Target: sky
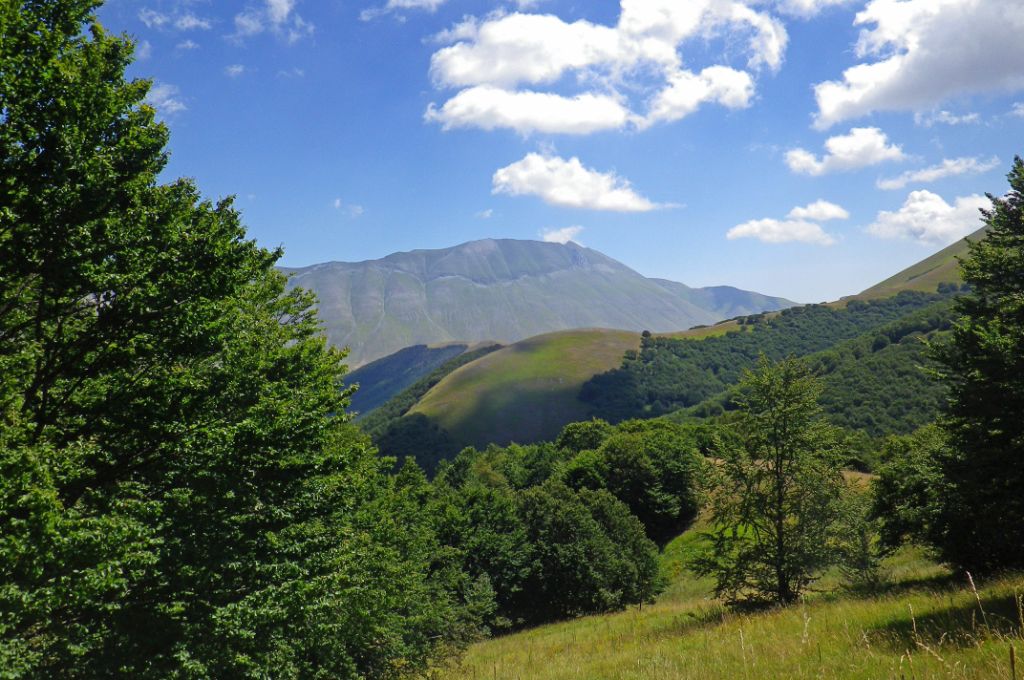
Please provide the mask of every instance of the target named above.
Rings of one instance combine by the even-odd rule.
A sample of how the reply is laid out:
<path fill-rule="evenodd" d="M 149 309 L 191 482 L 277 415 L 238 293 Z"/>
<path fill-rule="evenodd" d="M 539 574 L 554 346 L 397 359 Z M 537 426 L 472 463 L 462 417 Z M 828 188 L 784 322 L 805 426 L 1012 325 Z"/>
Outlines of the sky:
<path fill-rule="evenodd" d="M 266 247 L 284 247 L 283 266 L 375 259 L 396 251 L 446 247 L 481 238 L 572 240 L 619 260 L 641 273 L 697 286 L 730 285 L 805 302 L 821 302 L 861 291 L 980 227 L 978 210 L 1007 190 L 1006 175 L 1024 140 L 1024 3 L 1018 0 L 292 0 L 110 0 L 97 12 L 103 25 L 138 42 L 130 76 L 154 81 L 148 100 L 172 131 L 166 180 L 191 176 L 210 199 L 234 195 L 251 237 Z"/>

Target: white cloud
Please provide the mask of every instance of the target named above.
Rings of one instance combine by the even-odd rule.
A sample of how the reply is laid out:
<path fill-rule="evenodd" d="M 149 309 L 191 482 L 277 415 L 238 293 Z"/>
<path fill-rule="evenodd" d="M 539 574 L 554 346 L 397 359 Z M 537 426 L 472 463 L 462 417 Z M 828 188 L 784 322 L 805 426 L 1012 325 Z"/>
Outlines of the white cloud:
<path fill-rule="evenodd" d="M 534 132 L 572 134 L 587 134 L 598 131 L 623 128 L 630 119 L 630 112 L 612 96 L 587 93 L 568 98 L 555 94 L 527 91 L 511 91 L 489 86 L 478 86 L 461 91 L 439 109 L 431 105 L 425 113 L 425 121 L 440 122 L 445 130 L 463 127 L 477 127 L 482 129 L 509 128 L 525 136 Z"/>
<path fill-rule="evenodd" d="M 856 15 L 855 24 L 862 27 L 855 53 L 863 62 L 844 71 L 841 80 L 826 81 L 814 86 L 818 107 L 814 125 L 822 129 L 875 111 L 898 110 L 918 111 L 932 108 L 956 96 L 982 92 L 1018 91 L 1024 88 L 1024 4 L 1017 0 L 872 0 Z"/>
<path fill-rule="evenodd" d="M 775 3 L 779 11 L 785 14 L 805 19 L 813 17 L 828 8 L 850 4 L 856 0 L 779 0 Z"/>
<path fill-rule="evenodd" d="M 201 45 L 190 39 L 181 42 L 176 45 L 176 49 L 184 51 L 188 51 L 198 49 Z"/>
<path fill-rule="evenodd" d="M 763 242 L 775 244 L 790 242 L 801 242 L 827 246 L 835 244 L 835 239 L 824 231 L 819 224 L 797 220 L 781 220 L 766 218 L 767 219 L 754 220 L 735 226 L 728 231 L 726 237 L 731 240 L 742 238 L 754 238 Z"/>
<path fill-rule="evenodd" d="M 174 25 L 179 30 L 209 30 L 212 25 L 210 21 L 196 16 L 190 13 L 187 13 L 178 17 L 175 21 Z"/>
<path fill-rule="evenodd" d="M 819 200 L 806 206 L 794 207 L 783 220 L 768 218 L 748 221 L 731 228 L 726 235 L 727 239 L 754 238 L 766 243 L 802 242 L 826 246 L 832 245 L 837 241 L 817 223 L 832 220 L 844 220 L 849 218 L 849 213 L 839 205 L 823 200 Z"/>
<path fill-rule="evenodd" d="M 518 12 L 494 14 L 483 20 L 469 18 L 434 38 L 444 45 L 432 55 L 430 73 L 437 87 L 461 90 L 440 107 L 431 103 L 426 118 L 450 126 L 449 117 L 436 115 L 472 95 L 477 100 L 483 93 L 508 99 L 519 94 L 551 97 L 545 101 L 614 103 L 613 119 L 571 130 L 580 134 L 632 124 L 639 129 L 657 122 L 675 121 L 697 110 L 703 103 L 715 103 L 731 108 L 749 107 L 754 95 L 754 73 L 764 68 L 779 69 L 789 37 L 780 21 L 740 0 L 622 0 L 618 24 L 611 26 L 580 20 L 569 23 L 556 16 Z M 734 61 L 730 52 L 742 45 L 747 71 L 717 63 L 696 72 L 685 67 L 681 47 L 689 41 L 699 43 L 702 51 L 719 38 L 726 46 L 723 61 Z M 500 105 L 487 105 L 463 124 L 485 128 L 514 127 Z M 576 92 L 565 92 L 571 78 Z M 551 125 L 558 132 L 566 125 Z"/>
<path fill-rule="evenodd" d="M 170 16 L 149 8 L 144 8 L 139 11 L 138 16 L 139 20 L 143 22 L 148 28 L 160 28 L 167 24 L 170 20 Z"/>
<path fill-rule="evenodd" d="M 536 153 L 530 153 L 522 159 L 496 171 L 492 178 L 492 193 L 515 196 L 528 195 L 538 196 L 548 204 L 565 207 L 622 212 L 647 212 L 661 207 L 634 191 L 628 181 L 612 172 L 604 173 L 585 167 L 576 156 L 568 160 L 555 156 L 546 156 Z"/>
<path fill-rule="evenodd" d="M 787 216 L 789 219 L 819 222 L 833 220 L 844 220 L 849 218 L 849 212 L 842 207 L 834 203 L 819 199 L 819 200 L 806 206 L 793 208 Z"/>
<path fill-rule="evenodd" d="M 714 102 L 733 109 L 748 107 L 754 93 L 754 81 L 748 73 L 723 66 L 713 66 L 705 69 L 699 74 L 695 74 L 681 70 L 669 78 L 667 87 L 656 95 L 650 106 L 648 114 L 638 126 L 645 127 L 656 122 L 679 120 L 693 112 L 704 102 Z"/>
<path fill-rule="evenodd" d="M 926 113 L 916 112 L 914 118 L 916 124 L 926 127 L 931 127 L 937 124 L 955 125 L 970 124 L 975 124 L 980 122 L 980 114 L 976 113 L 970 113 L 961 115 L 957 115 L 945 110 Z"/>
<path fill-rule="evenodd" d="M 868 233 L 880 238 L 890 239 L 899 238 L 916 240 L 923 243 L 949 244 L 979 228 L 980 210 L 990 208 L 992 204 L 987 197 L 978 194 L 955 198 L 955 203 L 951 205 L 938 195 L 925 190 L 911 192 L 902 207 L 896 211 L 879 211 L 875 221 L 867 229 Z"/>
<path fill-rule="evenodd" d="M 581 226 L 570 226 L 557 229 L 548 229 L 541 232 L 541 237 L 544 242 L 565 244 L 571 241 L 580 244 L 576 237 L 585 229 Z"/>
<path fill-rule="evenodd" d="M 493 215 L 494 212 L 493 209 L 488 208 L 475 213 L 474 217 L 478 219 L 490 219 Z"/>
<path fill-rule="evenodd" d="M 142 61 L 149 59 L 152 54 L 152 44 L 147 40 L 142 40 L 135 44 L 135 56 L 137 60 Z"/>
<path fill-rule="evenodd" d="M 249 37 L 257 35 L 269 29 L 276 35 L 290 44 L 315 33 L 315 26 L 304 19 L 295 11 L 296 0 L 266 0 L 262 8 L 248 8 L 234 16 L 235 32 L 229 38 L 239 42 Z"/>
<path fill-rule="evenodd" d="M 240 76 L 244 73 L 246 69 L 244 65 L 240 64 L 234 64 L 226 67 L 224 71 L 226 76 L 233 78 Z"/>
<path fill-rule="evenodd" d="M 172 115 L 187 110 L 187 107 L 180 97 L 180 91 L 178 87 L 174 85 L 165 83 L 154 83 L 150 89 L 144 101 L 164 115 Z"/>
<path fill-rule="evenodd" d="M 362 11 L 359 18 L 363 21 L 369 21 L 392 12 L 404 10 L 422 10 L 433 13 L 448 0 L 389 0 L 384 6 L 368 8 Z"/>
<path fill-rule="evenodd" d="M 343 211 L 352 219 L 356 219 L 365 213 L 365 208 L 361 205 L 350 203 L 346 203 L 340 198 L 336 198 L 331 202 L 334 209 Z"/>
<path fill-rule="evenodd" d="M 1013 107 L 1011 111 L 1011 115 L 1018 117 L 1024 118 L 1024 102 L 1018 102 L 1013 104 Z"/>
<path fill-rule="evenodd" d="M 786 153 L 786 162 L 790 170 L 796 173 L 818 176 L 838 171 L 852 170 L 877 164 L 888 161 L 899 161 L 905 158 L 900 145 L 890 144 L 886 135 L 879 128 L 852 128 L 848 134 L 830 137 L 825 143 L 826 154 L 820 159 L 813 154 L 801 148 L 793 149 Z"/>
<path fill-rule="evenodd" d="M 886 190 L 903 189 L 907 184 L 933 182 L 948 177 L 966 174 L 979 174 L 990 171 L 999 165 L 1000 161 L 996 156 L 985 162 L 978 158 L 962 157 L 953 159 L 944 159 L 941 163 L 918 170 L 905 172 L 895 178 L 881 179 L 877 181 L 878 188 Z"/>

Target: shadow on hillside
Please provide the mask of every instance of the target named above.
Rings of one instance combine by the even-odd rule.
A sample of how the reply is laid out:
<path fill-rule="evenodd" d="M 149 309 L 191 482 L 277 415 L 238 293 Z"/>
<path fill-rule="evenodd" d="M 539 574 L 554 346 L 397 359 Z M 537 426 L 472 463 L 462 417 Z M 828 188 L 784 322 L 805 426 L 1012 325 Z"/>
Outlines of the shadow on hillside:
<path fill-rule="evenodd" d="M 980 608 L 977 601 L 955 604 L 951 601 L 959 593 L 947 591 L 948 607 L 921 615 L 913 615 L 909 607 L 897 614 L 898 618 L 871 629 L 883 643 L 891 645 L 895 652 L 924 645 L 930 648 L 945 645 L 961 648 L 975 645 L 980 638 L 1000 638 L 1019 637 L 1021 633 L 1021 615 L 1013 595 L 982 597 Z"/>

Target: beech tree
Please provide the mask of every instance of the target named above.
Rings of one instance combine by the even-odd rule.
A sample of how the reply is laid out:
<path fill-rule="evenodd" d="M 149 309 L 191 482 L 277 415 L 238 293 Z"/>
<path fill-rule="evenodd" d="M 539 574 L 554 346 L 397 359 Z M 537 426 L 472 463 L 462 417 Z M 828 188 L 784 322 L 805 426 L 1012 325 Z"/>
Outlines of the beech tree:
<path fill-rule="evenodd" d="M 712 549 L 694 565 L 699 573 L 716 578 L 716 593 L 730 602 L 790 603 L 837 558 L 831 535 L 840 510 L 839 502 L 844 486 L 840 467 L 842 459 L 834 429 L 823 418 L 817 400 L 822 387 L 799 360 L 787 359 L 774 364 L 762 356 L 755 371 L 748 371 L 741 385 L 740 416 L 735 425 L 740 445 L 723 448 L 723 460 L 709 483 L 712 530 L 708 533 Z"/>
<path fill-rule="evenodd" d="M 347 420 L 343 355 L 325 345 L 307 293 L 287 288 L 273 266 L 280 254 L 249 241 L 230 199 L 212 203 L 187 179 L 160 184 L 168 132 L 143 102 L 150 83 L 123 76 L 134 49 L 127 38 L 108 35 L 93 17 L 96 0 L 27 0 L 0 4 L 0 667 L 5 677 L 391 677 L 422 668 L 439 648 L 456 607 L 447 591 L 426 578 L 433 538 L 385 477 L 374 451 Z"/>

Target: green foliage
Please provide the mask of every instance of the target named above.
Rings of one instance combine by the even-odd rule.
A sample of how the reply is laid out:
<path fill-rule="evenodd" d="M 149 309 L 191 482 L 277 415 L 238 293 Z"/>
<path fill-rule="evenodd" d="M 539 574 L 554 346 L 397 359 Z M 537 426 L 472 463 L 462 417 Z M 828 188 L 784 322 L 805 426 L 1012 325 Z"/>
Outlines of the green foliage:
<path fill-rule="evenodd" d="M 588 613 L 611 611 L 632 603 L 649 601 L 660 587 L 655 547 L 646 537 L 642 526 L 625 505 L 604 490 L 573 490 L 552 477 L 556 459 L 564 460 L 550 444 L 525 447 L 491 447 L 482 453 L 468 448 L 451 461 L 442 464 L 422 511 L 437 525 L 437 533 L 452 563 L 472 579 L 485 582 L 492 588 L 495 606 L 486 623 L 490 628 L 530 625 Z"/>
<path fill-rule="evenodd" d="M 98 2 L 52 0 L 3 4 L 0 49 L 0 574 L 0 663 L 7 677 L 393 677 L 421 670 L 451 639 L 452 621 L 471 615 L 443 585 L 427 578 L 435 538 L 409 502 L 391 488 L 372 447 L 344 416 L 343 355 L 326 347 L 307 292 L 285 290 L 285 279 L 272 268 L 279 254 L 249 242 L 230 200 L 210 204 L 188 180 L 158 185 L 168 131 L 142 102 L 149 83 L 123 79 L 133 48 L 127 39 L 109 36 L 90 17 Z"/>
<path fill-rule="evenodd" d="M 859 484 L 850 482 L 844 490 L 837 506 L 837 520 L 833 529 L 833 541 L 837 550 L 837 562 L 840 570 L 847 582 L 856 590 L 877 591 L 883 585 L 882 561 L 893 551 L 879 540 L 882 519 L 875 513 L 873 493 Z"/>
<path fill-rule="evenodd" d="M 603 434 L 603 440 L 593 436 L 590 441 L 596 448 L 582 451 L 567 462 L 562 471 L 563 481 L 574 488 L 605 489 L 625 504 L 644 526 L 649 538 L 662 546 L 683 531 L 696 517 L 698 506 L 696 488 L 702 465 L 694 438 L 687 428 L 667 422 L 649 421 L 626 421 L 613 429 L 601 420 L 583 424 L 592 435 Z M 573 424 L 564 429 L 559 442 L 579 441 L 579 424 Z"/>
<path fill-rule="evenodd" d="M 962 316 L 953 329 L 950 342 L 938 348 L 936 354 L 942 365 L 941 378 L 951 394 L 943 423 L 952 444 L 951 454 L 940 459 L 945 485 L 941 499 L 941 529 L 936 542 L 943 556 L 955 565 L 984 571 L 1024 567 L 1024 420 L 1024 277 L 1024 161 L 1017 157 L 1009 174 L 1010 191 L 1004 196 L 990 196 L 994 207 L 983 213 L 988 230 L 985 239 L 969 244 L 969 255 L 962 262 L 964 280 L 972 291 L 957 301 L 956 310 Z"/>
<path fill-rule="evenodd" d="M 744 377 L 741 416 L 736 425 L 743 445 L 725 451 L 720 470 L 710 478 L 711 550 L 695 564 L 698 573 L 716 578 L 716 593 L 730 602 L 791 602 L 837 558 L 830 539 L 843 486 L 835 432 L 823 419 L 817 401 L 821 386 L 800 361 L 788 358 L 776 364 L 763 357 L 756 368 Z"/>
<path fill-rule="evenodd" d="M 879 533 L 884 544 L 895 548 L 905 541 L 911 540 L 926 544 L 939 538 L 941 531 L 940 516 L 942 499 L 946 492 L 940 462 L 950 455 L 948 438 L 943 430 L 933 424 L 906 436 L 890 437 L 885 444 L 877 479 L 874 484 L 874 513 L 880 520 Z"/>
<path fill-rule="evenodd" d="M 690 414 L 709 417 L 730 408 L 730 388 L 738 383 L 745 369 L 753 368 L 761 353 L 774 361 L 789 356 L 808 356 L 870 333 L 871 340 L 844 349 L 837 355 L 822 358 L 838 375 L 829 387 L 836 414 L 844 414 L 845 425 L 866 429 L 877 437 L 893 422 L 899 422 L 900 413 L 882 415 L 879 423 L 870 421 L 873 402 L 861 408 L 866 402 L 856 400 L 851 386 L 855 380 L 871 374 L 875 367 L 857 363 L 865 356 L 871 356 L 871 345 L 879 333 L 902 339 L 914 333 L 926 333 L 949 324 L 940 311 L 932 311 L 906 328 L 899 327 L 899 320 L 942 300 L 939 295 L 905 291 L 890 299 L 866 302 L 852 299 L 843 310 L 817 304 L 785 310 L 773 317 L 748 317 L 745 331 L 730 331 L 724 335 L 697 340 L 656 337 L 643 339 L 640 353 L 626 357 L 619 369 L 596 376 L 582 388 L 580 398 L 592 405 L 597 416 L 613 421 L 634 417 L 649 417 L 698 406 Z M 919 349 L 908 343 L 891 361 L 882 361 L 877 377 L 871 379 L 884 392 L 892 375 L 914 372 L 917 355 L 903 356 L 904 350 Z M 922 376 L 911 383 L 915 387 L 927 381 Z M 927 405 L 921 409 L 933 416 Z"/>

